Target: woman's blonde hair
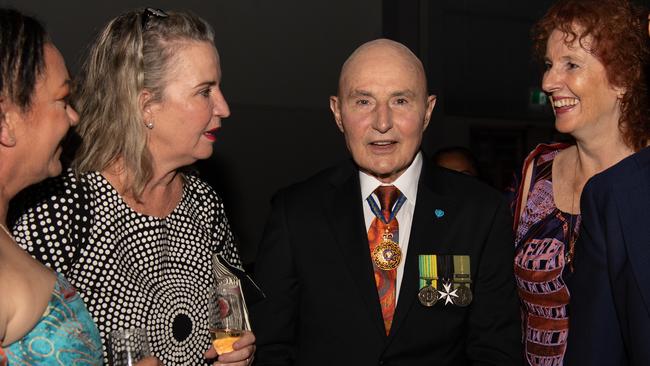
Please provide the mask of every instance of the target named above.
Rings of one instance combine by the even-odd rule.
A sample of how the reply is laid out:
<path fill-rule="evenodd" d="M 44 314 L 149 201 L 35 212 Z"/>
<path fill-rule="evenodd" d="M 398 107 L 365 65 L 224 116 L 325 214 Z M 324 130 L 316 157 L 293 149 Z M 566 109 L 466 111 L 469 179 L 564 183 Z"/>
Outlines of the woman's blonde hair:
<path fill-rule="evenodd" d="M 80 115 L 80 121 L 76 129 L 81 138 L 81 143 L 72 166 L 77 173 L 103 170 L 118 161 L 126 176 L 124 191 L 138 198 L 152 175 L 152 157 L 147 147 L 147 134 L 139 99 L 142 91 L 146 89 L 152 96 L 148 103 L 161 101 L 169 72 L 173 69 L 173 55 L 188 41 L 204 41 L 214 44 L 214 34 L 210 25 L 202 19 L 190 13 L 170 11 L 166 13 L 160 10 L 148 8 L 130 11 L 115 18 L 106 25 L 91 48 L 82 69 L 77 91 L 76 108 Z"/>

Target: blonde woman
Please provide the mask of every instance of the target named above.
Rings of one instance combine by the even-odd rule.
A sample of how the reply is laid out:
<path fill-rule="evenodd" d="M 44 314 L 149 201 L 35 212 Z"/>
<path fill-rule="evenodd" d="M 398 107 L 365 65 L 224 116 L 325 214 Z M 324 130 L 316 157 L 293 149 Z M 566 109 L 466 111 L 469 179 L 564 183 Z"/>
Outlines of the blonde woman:
<path fill-rule="evenodd" d="M 211 278 L 211 253 L 219 253 L 234 266 L 241 267 L 239 255 L 220 199 L 208 185 L 195 176 L 183 173 L 182 168 L 212 155 L 212 146 L 223 119 L 229 116 L 229 108 L 219 88 L 221 77 L 220 63 L 211 27 L 199 17 L 184 12 L 168 12 L 147 8 L 128 12 L 113 19 L 102 30 L 83 67 L 78 100 L 80 120 L 77 130 L 82 140 L 72 171 L 51 185 L 45 199 L 24 214 L 15 226 L 17 241 L 36 257 L 48 252 L 42 259 L 68 276 L 84 297 L 104 339 L 111 330 L 129 327 L 146 327 L 153 352 L 166 365 L 202 365 L 217 353 L 211 350 L 207 324 L 207 291 Z M 247 365 L 254 351 L 254 335 L 247 333 L 234 345 L 235 351 L 219 356 L 219 364 Z"/>

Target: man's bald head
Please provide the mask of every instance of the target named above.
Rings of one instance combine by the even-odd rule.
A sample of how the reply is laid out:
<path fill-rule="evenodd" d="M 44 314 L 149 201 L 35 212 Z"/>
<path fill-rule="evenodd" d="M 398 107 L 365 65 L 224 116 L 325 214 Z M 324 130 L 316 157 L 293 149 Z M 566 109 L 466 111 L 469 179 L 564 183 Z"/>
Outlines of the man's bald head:
<path fill-rule="evenodd" d="M 351 75 L 354 75 L 370 64 L 390 62 L 398 64 L 406 70 L 415 74 L 418 80 L 418 87 L 422 88 L 423 95 L 426 95 L 427 87 L 426 75 L 422 63 L 417 57 L 409 48 L 398 42 L 387 39 L 377 39 L 363 44 L 354 51 L 343 64 L 339 78 L 338 95 L 341 96 L 347 80 Z"/>
<path fill-rule="evenodd" d="M 379 39 L 365 44 L 358 48 L 343 65 L 339 82 L 338 96 L 330 96 L 330 106 L 338 127 L 345 137 L 347 146 L 355 162 L 360 170 L 386 183 L 391 183 L 401 175 L 412 162 L 419 150 L 423 134 L 429 123 L 432 111 L 435 105 L 435 96 L 427 94 L 426 78 L 422 64 L 412 52 L 402 44 L 384 39 Z"/>

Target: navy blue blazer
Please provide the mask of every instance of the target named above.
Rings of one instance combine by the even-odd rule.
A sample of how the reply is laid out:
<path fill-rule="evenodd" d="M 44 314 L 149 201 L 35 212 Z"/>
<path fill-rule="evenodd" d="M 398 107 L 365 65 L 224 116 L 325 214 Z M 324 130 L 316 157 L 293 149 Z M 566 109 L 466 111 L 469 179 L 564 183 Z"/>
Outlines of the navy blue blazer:
<path fill-rule="evenodd" d="M 571 293 L 570 312 L 570 326 L 565 365 L 645 365 L 650 365 L 650 269 L 650 148 L 646 148 L 591 179 L 584 188 L 581 200 L 581 209 L 583 221 L 581 232 L 576 247 L 574 276 L 569 288 Z"/>

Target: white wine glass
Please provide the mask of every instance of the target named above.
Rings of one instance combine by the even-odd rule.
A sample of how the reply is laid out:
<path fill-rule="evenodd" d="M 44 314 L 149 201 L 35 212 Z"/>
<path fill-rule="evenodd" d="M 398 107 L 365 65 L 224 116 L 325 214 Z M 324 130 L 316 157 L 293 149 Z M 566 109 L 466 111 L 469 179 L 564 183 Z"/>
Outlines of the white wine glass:
<path fill-rule="evenodd" d="M 233 351 L 232 345 L 243 335 L 245 327 L 243 302 L 240 287 L 238 283 L 222 282 L 210 288 L 208 298 L 208 322 L 211 339 L 213 345 L 218 354 L 221 354 Z"/>

